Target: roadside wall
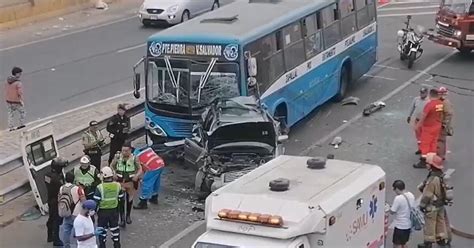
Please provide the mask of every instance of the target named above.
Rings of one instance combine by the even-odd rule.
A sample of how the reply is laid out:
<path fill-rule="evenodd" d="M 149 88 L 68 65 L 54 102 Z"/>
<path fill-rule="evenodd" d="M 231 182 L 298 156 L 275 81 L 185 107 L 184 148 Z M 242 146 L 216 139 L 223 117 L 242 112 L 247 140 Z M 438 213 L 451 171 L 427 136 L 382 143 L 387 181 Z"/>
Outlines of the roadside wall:
<path fill-rule="evenodd" d="M 93 6 L 97 0 L 0 0 L 0 29 L 10 28 L 27 23 L 37 21 L 59 15 L 76 11 Z M 119 1 L 121 0 L 104 0 L 104 2 L 110 3 Z"/>

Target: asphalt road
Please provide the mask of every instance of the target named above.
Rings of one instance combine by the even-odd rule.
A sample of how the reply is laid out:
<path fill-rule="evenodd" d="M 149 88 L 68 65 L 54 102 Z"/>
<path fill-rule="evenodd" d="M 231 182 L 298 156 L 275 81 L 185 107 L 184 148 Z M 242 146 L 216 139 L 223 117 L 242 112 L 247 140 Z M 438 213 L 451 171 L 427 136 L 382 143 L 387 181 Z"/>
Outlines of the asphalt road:
<path fill-rule="evenodd" d="M 386 171 L 389 184 L 395 179 L 401 178 L 406 181 L 410 191 L 416 192 L 415 187 L 426 175 L 426 170 L 415 170 L 411 166 L 417 159 L 414 154 L 415 146 L 413 135 L 405 122 L 406 116 L 412 97 L 416 95 L 420 84 L 446 85 L 451 92 L 449 96 L 455 105 L 455 136 L 449 140 L 449 154 L 446 166 L 456 169 L 453 179 L 456 190 L 456 199 L 450 215 L 452 221 L 458 228 L 473 233 L 474 185 L 470 178 L 474 171 L 471 162 L 474 158 L 472 154 L 474 137 L 473 126 L 474 88 L 472 81 L 474 74 L 471 68 L 474 61 L 474 57 L 462 58 L 449 49 L 425 41 L 424 45 L 425 53 L 411 70 L 406 69 L 406 64 L 399 61 L 396 49 L 396 31 L 403 26 L 404 17 L 392 15 L 421 13 L 421 15 L 413 15 L 413 22 L 428 27 L 432 25 L 434 16 L 425 9 L 409 7 L 425 6 L 425 4 L 412 4 L 410 5 L 392 5 L 384 8 L 403 7 L 407 11 L 389 10 L 379 12 L 379 62 L 369 73 L 355 84 L 349 95 L 361 98 L 359 106 L 343 106 L 333 103 L 326 104 L 291 129 L 290 139 L 286 145 L 287 153 L 295 155 L 304 154 L 314 156 L 318 155 L 335 154 L 336 158 L 352 160 L 380 165 Z M 193 171 L 171 166 L 165 180 L 160 205 L 144 212 L 133 211 L 134 224 L 122 232 L 124 247 L 157 247 L 166 242 L 170 247 L 182 248 L 189 247 L 199 235 L 205 231 L 205 225 L 199 223 L 192 225 L 195 221 L 203 218 L 202 213 L 192 212 L 192 207 L 203 207 L 193 200 L 189 190 L 193 180 Z M 47 247 L 44 242 L 45 234 L 39 227 L 44 227 L 45 218 L 32 222 L 18 222 L 0 231 L 0 240 L 7 240 L 6 247 Z M 355 118 L 367 104 L 384 97 L 387 107 L 369 117 L 359 119 Z M 344 141 L 338 151 L 328 145 L 335 134 L 335 129 Z M 474 247 L 473 242 L 460 238 L 455 238 L 455 248 Z M 421 238 L 419 234 L 415 234 L 412 244 L 419 242 Z M 394 194 L 388 189 L 387 200 L 393 199 Z M 191 225 L 191 229 L 184 229 Z"/>

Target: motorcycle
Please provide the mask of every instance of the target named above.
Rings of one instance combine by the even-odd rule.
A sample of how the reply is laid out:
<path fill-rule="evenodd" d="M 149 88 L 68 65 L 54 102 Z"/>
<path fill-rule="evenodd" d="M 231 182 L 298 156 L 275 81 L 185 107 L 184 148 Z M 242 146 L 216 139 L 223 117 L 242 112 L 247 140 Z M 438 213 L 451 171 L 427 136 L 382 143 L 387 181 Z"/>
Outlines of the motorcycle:
<path fill-rule="evenodd" d="M 423 53 L 423 49 L 421 48 L 421 44 L 423 41 L 423 33 L 425 33 L 424 28 L 418 25 L 418 31 L 422 34 L 417 34 L 413 28 L 410 25 L 411 15 L 407 15 L 406 27 L 402 29 L 397 32 L 398 40 L 398 49 L 400 56 L 400 60 L 405 61 L 403 60 L 408 60 L 408 68 L 411 69 L 415 61 L 420 58 Z"/>

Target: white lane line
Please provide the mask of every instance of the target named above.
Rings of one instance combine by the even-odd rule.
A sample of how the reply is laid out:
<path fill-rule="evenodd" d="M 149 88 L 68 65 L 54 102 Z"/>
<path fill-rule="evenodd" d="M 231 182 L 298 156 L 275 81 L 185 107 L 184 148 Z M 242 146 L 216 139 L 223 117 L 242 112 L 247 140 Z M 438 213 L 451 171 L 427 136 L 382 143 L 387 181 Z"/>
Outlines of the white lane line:
<path fill-rule="evenodd" d="M 130 91 L 119 95 L 103 99 L 99 101 L 95 102 L 85 105 L 75 108 L 56 114 L 30 122 L 26 124 L 27 126 L 34 125 L 34 124 L 57 118 L 57 117 L 69 114 L 73 112 L 79 111 L 97 105 L 116 99 L 123 97 L 127 95 L 132 95 L 134 91 Z M 140 92 L 144 92 L 144 87 L 140 88 Z"/>
<path fill-rule="evenodd" d="M 417 74 L 395 89 L 383 97 L 378 100 L 384 102 L 386 101 L 404 89 L 424 75 L 425 75 L 430 71 L 448 59 L 452 56 L 458 52 L 455 50 L 445 56 L 429 66 L 425 69 Z M 362 118 L 362 114 L 358 114 L 347 122 L 343 124 L 304 150 L 299 155 L 303 156 L 307 156 L 312 150 L 322 145 L 326 142 L 358 120 Z"/>
<path fill-rule="evenodd" d="M 22 47 L 51 40 L 64 37 L 75 34 L 95 29 L 114 24 L 130 20 L 134 18 L 137 18 L 135 14 L 131 15 L 133 16 L 128 16 L 123 18 L 108 22 L 103 23 L 98 25 L 88 26 L 88 27 L 65 33 L 51 36 L 46 38 L 36 40 L 4 48 L 0 48 L 0 52 Z"/>
<path fill-rule="evenodd" d="M 387 11 L 404 10 L 423 9 L 435 8 L 439 8 L 439 5 L 429 5 L 427 6 L 422 6 L 404 7 L 386 8 L 384 8 L 377 11 L 379 12 Z"/>
<path fill-rule="evenodd" d="M 148 44 L 144 43 L 146 44 L 142 44 L 126 48 L 122 49 L 117 51 L 116 53 L 121 53 L 125 52 L 139 48 L 145 47 Z"/>
<path fill-rule="evenodd" d="M 378 18 L 391 17 L 405 16 L 409 15 L 413 16 L 424 15 L 430 15 L 438 13 L 436 11 L 432 11 L 430 12 L 422 12 L 410 13 L 396 14 L 392 14 L 378 15 Z"/>
<path fill-rule="evenodd" d="M 193 231 L 198 228 L 202 225 L 205 225 L 205 221 L 203 220 L 196 222 L 191 225 L 182 231 L 172 238 L 167 241 L 161 245 L 160 246 L 159 248 L 167 248 L 174 244 L 174 243 L 178 241 Z"/>
<path fill-rule="evenodd" d="M 394 81 L 397 79 L 385 77 L 373 75 L 367 74 L 362 75 L 365 77 L 375 78 L 382 79 L 390 81 Z"/>

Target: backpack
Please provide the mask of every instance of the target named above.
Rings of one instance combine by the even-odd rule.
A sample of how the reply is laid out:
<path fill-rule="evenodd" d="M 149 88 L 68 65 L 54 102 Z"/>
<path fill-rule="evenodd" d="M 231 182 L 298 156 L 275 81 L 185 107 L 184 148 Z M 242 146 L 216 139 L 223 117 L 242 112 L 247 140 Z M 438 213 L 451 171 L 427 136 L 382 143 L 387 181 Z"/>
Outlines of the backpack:
<path fill-rule="evenodd" d="M 424 225 L 425 225 L 424 215 L 423 214 L 419 209 L 420 208 L 412 207 L 406 195 L 404 194 L 402 194 L 403 196 L 406 200 L 408 204 L 410 211 L 410 217 L 412 224 L 412 229 L 418 231 L 422 230 Z"/>
<path fill-rule="evenodd" d="M 76 204 L 73 200 L 73 197 L 71 192 L 73 188 L 76 185 L 72 185 L 70 186 L 63 186 L 60 193 L 59 192 L 58 201 L 58 213 L 60 217 L 65 218 L 70 217 L 72 214 L 74 210 Z"/>

